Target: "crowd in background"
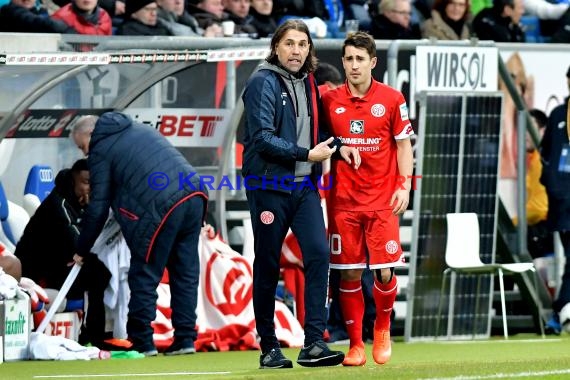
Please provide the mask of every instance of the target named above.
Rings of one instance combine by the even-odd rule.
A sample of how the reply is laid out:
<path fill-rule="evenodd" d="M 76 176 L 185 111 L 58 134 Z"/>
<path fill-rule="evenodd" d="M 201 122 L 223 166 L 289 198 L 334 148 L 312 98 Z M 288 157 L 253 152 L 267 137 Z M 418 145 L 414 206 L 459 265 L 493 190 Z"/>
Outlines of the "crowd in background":
<path fill-rule="evenodd" d="M 290 0 L 36 0 L 0 0 L 0 32 L 70 33 L 92 35 L 133 35 L 233 37 L 262 38 L 270 36 L 283 21 L 290 18 L 305 18 L 312 34 L 318 37 L 345 38 L 345 20 L 358 20 L 359 30 L 367 31 L 376 39 L 410 39 L 433 38 L 443 40 L 456 40 L 474 37 L 499 42 L 541 42 L 570 43 L 570 19 L 569 0 L 310 0 L 304 1 Z M 224 29 L 224 24 L 229 22 L 231 27 Z"/>

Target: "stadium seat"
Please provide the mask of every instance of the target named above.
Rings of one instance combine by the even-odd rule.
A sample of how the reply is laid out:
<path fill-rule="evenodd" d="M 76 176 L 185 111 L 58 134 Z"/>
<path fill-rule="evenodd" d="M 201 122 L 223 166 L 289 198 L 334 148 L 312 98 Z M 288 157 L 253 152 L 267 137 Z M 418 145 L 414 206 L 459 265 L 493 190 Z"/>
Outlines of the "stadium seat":
<path fill-rule="evenodd" d="M 538 17 L 529 15 L 525 15 L 521 17 L 520 23 L 522 26 L 525 33 L 526 38 L 526 42 L 533 43 L 540 43 L 544 42 L 544 38 L 541 34 L 540 21 Z"/>
<path fill-rule="evenodd" d="M 50 193 L 54 186 L 54 175 L 51 167 L 43 165 L 34 165 L 30 170 L 27 179 L 24 191 L 24 196 L 23 207 L 31 218 L 37 208 Z"/>
<path fill-rule="evenodd" d="M 0 240 L 9 251 L 14 252 L 15 248 L 15 240 L 8 221 L 9 209 L 8 201 L 3 187 L 0 181 Z"/>
<path fill-rule="evenodd" d="M 324 0 L 324 4 L 329 14 L 329 20 L 326 21 L 327 27 L 327 38 L 345 38 L 345 33 L 340 31 L 341 26 L 344 24 L 344 9 L 341 1 L 337 0 Z"/>
<path fill-rule="evenodd" d="M 26 211 L 20 206 L 8 200 L 1 182 L 0 183 L 0 240 L 6 247 L 9 251 L 14 252 L 15 250 L 15 246 L 19 240 L 30 218 Z"/>

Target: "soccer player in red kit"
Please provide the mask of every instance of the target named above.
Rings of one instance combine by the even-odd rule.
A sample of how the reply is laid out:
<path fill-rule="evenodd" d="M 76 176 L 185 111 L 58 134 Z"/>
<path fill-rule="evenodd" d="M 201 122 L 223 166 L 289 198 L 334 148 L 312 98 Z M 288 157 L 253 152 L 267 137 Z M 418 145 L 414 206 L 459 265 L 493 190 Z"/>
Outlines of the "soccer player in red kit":
<path fill-rule="evenodd" d="M 342 50 L 342 61 L 347 80 L 344 85 L 323 95 L 324 113 L 330 126 L 331 134 L 340 138 L 345 145 L 358 148 L 362 159 L 361 165 L 357 170 L 341 160 L 333 160 L 331 169 L 332 185 L 330 197 L 329 226 L 331 257 L 331 268 L 340 270 L 341 276 L 339 301 L 350 340 L 350 348 L 343 362 L 344 366 L 361 366 L 367 362 L 362 337 L 362 324 L 365 305 L 361 285 L 361 275 L 367 264 L 374 273 L 373 295 L 376 307 L 376 316 L 374 328 L 373 357 L 377 364 L 385 364 L 391 358 L 390 318 L 397 291 L 397 282 L 393 267 L 404 265 L 404 259 L 399 240 L 399 216 L 408 207 L 413 165 L 413 157 L 410 137 L 413 133 L 404 97 L 400 92 L 373 79 L 372 70 L 377 62 L 375 41 L 371 36 L 364 32 L 357 32 L 346 37 Z"/>

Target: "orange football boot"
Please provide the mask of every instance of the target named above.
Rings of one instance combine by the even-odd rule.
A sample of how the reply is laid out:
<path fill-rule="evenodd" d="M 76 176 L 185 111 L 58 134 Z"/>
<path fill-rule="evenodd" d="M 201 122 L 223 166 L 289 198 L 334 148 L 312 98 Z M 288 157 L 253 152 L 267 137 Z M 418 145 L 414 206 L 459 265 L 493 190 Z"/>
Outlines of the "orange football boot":
<path fill-rule="evenodd" d="M 360 343 L 351 347 L 345 357 L 342 363 L 343 366 L 364 366 L 366 362 L 366 356 L 364 344 Z"/>
<path fill-rule="evenodd" d="M 374 335 L 372 352 L 374 360 L 377 364 L 384 364 L 390 360 L 391 356 L 391 347 L 390 330 L 378 330 L 374 329 Z"/>

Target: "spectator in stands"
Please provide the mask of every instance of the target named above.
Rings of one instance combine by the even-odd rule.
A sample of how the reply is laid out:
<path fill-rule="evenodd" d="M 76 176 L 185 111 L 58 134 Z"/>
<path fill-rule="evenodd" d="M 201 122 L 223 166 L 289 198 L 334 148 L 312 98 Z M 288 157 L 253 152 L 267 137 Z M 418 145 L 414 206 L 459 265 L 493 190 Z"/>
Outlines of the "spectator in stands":
<path fill-rule="evenodd" d="M 55 180 L 55 187 L 48 196 L 40 205 L 28 223 L 21 238 L 16 247 L 15 254 L 20 260 L 22 265 L 22 275 L 31 279 L 44 288 L 60 289 L 68 275 L 75 250 L 75 246 L 79 233 L 79 223 L 90 200 L 90 179 L 86 159 L 75 161 L 71 169 L 65 169 L 59 172 Z M 88 309 L 85 328 L 79 340 L 101 346 L 105 338 L 105 314 L 103 295 L 111 277 L 110 272 L 95 254 L 86 254 L 85 265 L 80 272 L 78 278 L 68 292 L 67 299 L 84 299 L 84 291 L 88 291 Z"/>
<path fill-rule="evenodd" d="M 172 35 L 168 29 L 158 22 L 157 14 L 158 8 L 157 3 L 153 0 L 129 0 L 126 5 L 126 9 L 125 13 L 126 19 L 118 28 L 116 35 L 135 35 L 158 36 L 168 36 Z"/>
<path fill-rule="evenodd" d="M 427 38 L 435 38 L 441 40 L 458 40 L 469 39 L 470 35 L 470 11 L 469 13 L 470 4 L 469 0 L 436 0 L 431 14 L 431 18 L 425 21 L 422 26 L 422 37 Z"/>
<path fill-rule="evenodd" d="M 197 172 L 175 147 L 170 144 L 156 129 L 135 122 L 127 115 L 115 112 L 107 112 L 100 117 L 86 115 L 77 121 L 71 135 L 76 144 L 88 158 L 91 179 L 92 199 L 81 222 L 81 233 L 77 241 L 77 253 L 73 259 L 80 265 L 88 255 L 103 228 L 111 206 L 131 253 L 128 281 L 131 293 L 129 304 L 127 331 L 133 349 L 147 356 L 156 356 L 158 352 L 154 343 L 152 323 L 156 317 L 157 287 L 167 267 L 170 281 L 172 318 L 174 330 L 174 341 L 164 352 L 169 355 L 191 354 L 195 352 L 197 295 L 199 278 L 198 240 L 206 211 L 207 191 L 199 182 L 199 176 L 190 177 Z M 156 175 L 169 176 L 172 180 L 171 185 L 156 187 Z M 182 172 L 188 176 L 182 181 L 176 180 Z"/>
<path fill-rule="evenodd" d="M 493 7 L 483 9 L 478 13 L 473 22 L 473 31 L 480 40 L 492 40 L 496 42 L 526 42 L 525 34 L 520 24 L 521 18 L 524 12 L 523 0 L 493 0 Z"/>
<path fill-rule="evenodd" d="M 273 34 L 277 27 L 277 24 L 275 20 L 272 15 L 273 4 L 273 0 L 252 0 L 250 9 L 249 13 L 253 19 L 251 23 L 257 31 L 259 37 L 262 38 L 267 37 Z"/>
<path fill-rule="evenodd" d="M 295 17 L 306 18 L 311 18 L 316 17 L 324 21 L 329 20 L 329 14 L 323 0 L 308 0 L 304 1 L 286 0 L 273 0 L 273 15 L 278 23 L 283 22 L 282 18 L 287 16 L 287 18 Z"/>
<path fill-rule="evenodd" d="M 184 0 L 156 0 L 157 6 L 158 6 L 157 13 L 158 22 L 168 29 L 171 35 L 178 36 L 198 36 L 203 35 L 203 30 L 198 25 L 197 20 L 187 13 L 184 12 Z M 177 4 L 180 10 L 180 3 L 182 6 L 182 16 L 187 15 L 187 17 L 183 19 L 177 13 Z"/>
<path fill-rule="evenodd" d="M 228 15 L 224 11 L 224 7 L 221 0 L 188 0 L 189 4 L 188 8 L 188 12 L 196 18 L 201 28 L 206 29 L 214 24 L 220 27 L 222 22 L 228 19 Z"/>
<path fill-rule="evenodd" d="M 36 0 L 11 0 L 11 3 L 5 5 L 0 8 L 0 32 L 42 33 L 76 33 L 75 30 L 62 21 L 49 18 L 46 14 L 41 12 L 36 6 Z"/>
<path fill-rule="evenodd" d="M 189 26 L 194 31 L 200 35 L 207 37 L 219 37 L 223 36 L 222 28 L 218 25 L 214 24 L 204 29 L 200 27 L 197 20 L 191 15 L 186 11 L 185 4 L 185 0 L 175 0 L 174 5 L 174 12 L 177 17 L 176 22 L 185 25 Z"/>
<path fill-rule="evenodd" d="M 369 31 L 371 27 L 372 16 L 370 12 L 370 7 L 376 7 L 375 13 L 377 10 L 377 2 L 372 1 L 368 0 L 343 0 L 342 3 L 344 8 L 345 14 L 344 20 L 355 19 L 359 21 L 359 29 L 365 31 Z"/>
<path fill-rule="evenodd" d="M 241 34 L 247 34 L 252 37 L 258 37 L 257 31 L 253 24 L 253 17 L 249 13 L 251 4 L 250 0 L 223 0 L 222 3 L 227 14 L 227 18 L 235 23 L 235 29 L 234 34 L 238 35 Z"/>
<path fill-rule="evenodd" d="M 569 7 L 560 18 L 556 21 L 554 29 L 555 29 L 549 41 L 549 42 L 554 43 L 570 43 L 570 9 Z"/>
<path fill-rule="evenodd" d="M 570 302 L 570 191 L 570 146 L 569 142 L 570 132 L 570 97 L 566 97 L 564 103 L 553 109 L 549 116 L 547 125 L 541 145 L 541 156 L 543 160 L 543 167 L 541 180 L 547 191 L 549 204 L 547 220 L 549 226 L 552 231 L 558 231 L 564 250 L 566 260 L 560 289 L 557 298 L 553 303 L 553 318 L 546 324 L 548 328 L 559 334 L 561 330 L 560 322 L 558 314 L 563 307 Z M 569 92 L 570 90 L 570 66 L 566 74 Z"/>
<path fill-rule="evenodd" d="M 527 37 L 527 41 L 531 39 L 537 40 L 531 42 L 541 42 L 544 40 L 554 42 L 570 42 L 570 40 L 559 39 L 564 35 L 564 27 L 570 24 L 569 2 L 565 0 L 558 1 L 554 0 L 552 2 L 545 0 L 523 0 L 525 12 L 525 16 L 522 20 Z M 570 36 L 570 27 L 567 32 Z M 533 28 L 538 28 L 534 33 Z M 538 25 L 533 22 L 538 21 Z M 530 29 L 530 39 L 528 29 Z M 533 20 L 535 17 L 537 20 Z"/>
<path fill-rule="evenodd" d="M 570 4 L 569 2 L 559 2 L 557 3 L 544 0 L 523 0 L 525 10 L 525 14 L 535 16 L 542 20 L 557 20 L 561 18 L 568 9 Z"/>
<path fill-rule="evenodd" d="M 74 0 L 61 8 L 51 16 L 54 19 L 61 20 L 74 29 L 78 34 L 93 35 L 112 35 L 112 21 L 110 16 L 105 10 L 98 6 L 98 0 Z"/>
<path fill-rule="evenodd" d="M 421 33 L 418 25 L 410 22 L 412 11 L 410 0 L 383 0 L 379 3 L 378 10 L 378 15 L 374 17 L 372 21 L 371 32 L 372 36 L 376 39 L 421 39 Z"/>
<path fill-rule="evenodd" d="M 304 1 L 292 0 L 274 0 L 273 5 L 273 15 L 278 25 L 289 19 L 302 19 L 308 25 L 311 35 L 323 38 L 331 34 L 331 24 L 335 24 L 337 20 L 331 20 L 331 14 L 327 8 L 326 2 L 331 0 L 308 0 Z"/>
<path fill-rule="evenodd" d="M 544 185 L 540 183 L 540 177 L 542 173 L 542 164 L 540 154 L 537 148 L 530 138 L 530 134 L 527 134 L 527 169 L 526 180 L 527 200 L 526 204 L 527 220 L 527 244 L 528 250 L 533 258 L 542 257 L 553 252 L 553 234 L 549 232 L 547 224 L 548 202 L 547 194 Z M 529 112 L 535 125 L 534 126 L 538 131 L 539 137 L 542 138 L 548 119 L 544 112 L 537 109 L 532 109 Z"/>
<path fill-rule="evenodd" d="M 117 0 L 98 0 L 98 6 L 105 10 L 111 18 L 122 17 L 125 12 L 125 1 Z M 53 0 L 53 3 L 60 7 L 63 7 L 72 2 L 69 0 Z"/>

